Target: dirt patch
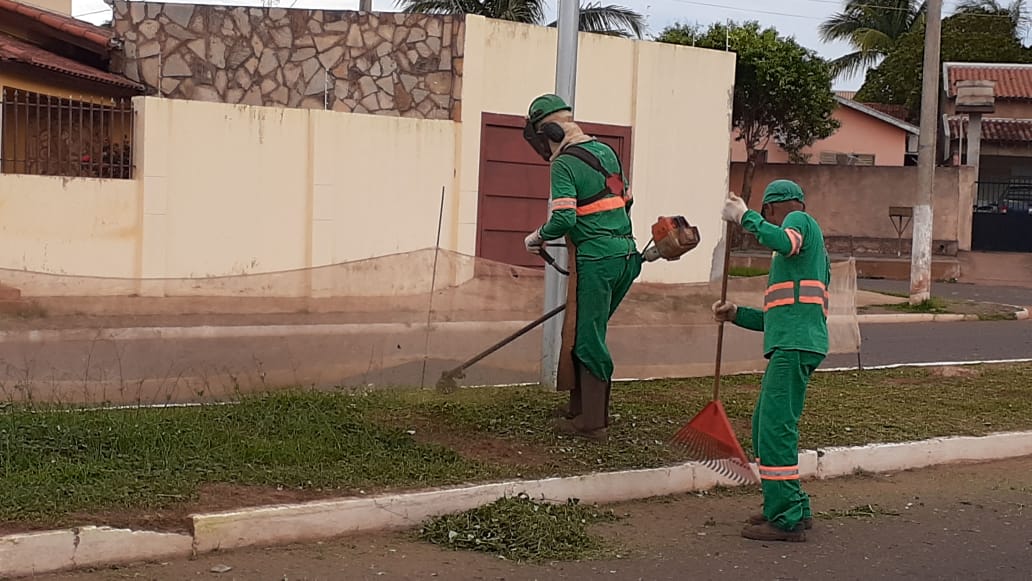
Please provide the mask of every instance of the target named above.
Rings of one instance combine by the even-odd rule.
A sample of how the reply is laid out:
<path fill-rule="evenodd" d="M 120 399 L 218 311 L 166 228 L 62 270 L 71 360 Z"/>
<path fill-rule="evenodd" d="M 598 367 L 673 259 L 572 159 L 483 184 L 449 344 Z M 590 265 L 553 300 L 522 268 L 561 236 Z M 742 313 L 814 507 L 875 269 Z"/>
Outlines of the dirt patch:
<path fill-rule="evenodd" d="M 522 442 L 476 434 L 472 438 L 470 433 L 461 431 L 449 426 L 436 424 L 426 419 L 414 419 L 410 422 L 414 431 L 413 438 L 419 444 L 435 444 L 452 449 L 465 458 L 481 462 L 506 466 L 545 467 L 553 464 L 553 460 L 544 449 Z"/>
<path fill-rule="evenodd" d="M 968 367 L 952 366 L 948 366 L 944 367 L 935 367 L 928 370 L 929 375 L 947 378 L 954 378 L 958 377 L 967 378 L 974 378 L 982 376 L 982 372 L 976 369 Z"/>

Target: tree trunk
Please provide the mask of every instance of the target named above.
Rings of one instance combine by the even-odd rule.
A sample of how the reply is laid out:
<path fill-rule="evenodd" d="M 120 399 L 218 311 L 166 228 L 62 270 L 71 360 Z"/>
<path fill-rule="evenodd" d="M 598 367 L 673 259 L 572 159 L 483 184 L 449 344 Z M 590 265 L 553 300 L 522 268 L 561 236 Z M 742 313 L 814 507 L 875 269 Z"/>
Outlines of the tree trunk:
<path fill-rule="evenodd" d="M 747 157 L 743 178 L 742 186 L 739 195 L 745 202 L 748 206 L 751 197 L 752 185 L 756 165 L 756 161 L 760 152 L 747 144 L 746 143 Z M 732 249 L 739 249 L 743 246 L 744 238 L 744 232 L 740 226 L 732 229 L 731 235 Z"/>

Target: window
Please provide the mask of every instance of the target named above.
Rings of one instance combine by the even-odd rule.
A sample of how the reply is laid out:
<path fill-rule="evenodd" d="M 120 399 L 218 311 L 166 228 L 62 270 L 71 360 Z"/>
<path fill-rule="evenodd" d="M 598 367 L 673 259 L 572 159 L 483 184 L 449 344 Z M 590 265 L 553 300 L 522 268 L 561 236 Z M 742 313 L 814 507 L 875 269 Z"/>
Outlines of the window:
<path fill-rule="evenodd" d="M 875 166 L 875 154 L 869 154 L 851 153 L 829 152 L 825 151 L 820 153 L 820 163 L 824 165 L 844 165 L 871 166 Z"/>

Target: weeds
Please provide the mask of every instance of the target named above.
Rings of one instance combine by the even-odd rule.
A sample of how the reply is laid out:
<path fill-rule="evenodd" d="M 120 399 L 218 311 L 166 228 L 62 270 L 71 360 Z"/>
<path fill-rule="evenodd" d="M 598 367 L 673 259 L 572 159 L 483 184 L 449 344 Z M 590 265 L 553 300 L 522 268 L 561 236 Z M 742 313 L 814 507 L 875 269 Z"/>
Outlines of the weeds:
<path fill-rule="evenodd" d="M 553 560 L 572 560 L 594 558 L 604 555 L 607 548 L 600 537 L 589 534 L 588 527 L 594 523 L 614 521 L 618 519 L 612 511 L 602 511 L 596 507 L 584 506 L 573 498 L 564 504 L 539 503 L 532 500 L 524 493 L 514 497 L 500 499 L 490 504 L 461 513 L 431 519 L 422 526 L 418 534 L 421 540 L 452 549 L 486 552 L 514 561 L 538 563 Z"/>
<path fill-rule="evenodd" d="M 430 390 L 355 394 L 292 391 L 262 396 L 243 396 L 235 404 L 186 407 L 77 410 L 11 403 L 0 410 L 0 522 L 67 523 L 71 515 L 110 510 L 148 510 L 177 506 L 196 500 L 200 486 L 216 483 L 350 494 L 355 492 L 427 487 L 502 478 L 560 476 L 621 469 L 662 467 L 686 459 L 665 442 L 710 400 L 710 378 L 689 379 L 618 383 L 613 388 L 609 444 L 602 445 L 554 435 L 551 428 L 552 410 L 564 395 L 535 388 L 510 387 L 463 389 L 449 396 Z M 966 366 L 967 374 L 920 368 L 816 374 L 812 377 L 800 426 L 801 449 L 915 440 L 952 435 L 983 435 L 995 432 L 1032 428 L 1032 364 Z M 758 393 L 758 375 L 725 377 L 722 400 L 747 456 L 751 447 L 750 420 Z"/>

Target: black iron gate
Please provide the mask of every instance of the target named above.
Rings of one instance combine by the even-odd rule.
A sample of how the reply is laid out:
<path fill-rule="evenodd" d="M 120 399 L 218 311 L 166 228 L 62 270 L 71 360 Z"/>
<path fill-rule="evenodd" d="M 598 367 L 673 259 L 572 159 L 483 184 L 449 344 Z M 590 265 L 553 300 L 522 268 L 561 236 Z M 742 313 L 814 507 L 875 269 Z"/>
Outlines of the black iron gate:
<path fill-rule="evenodd" d="M 972 222 L 972 250 L 981 251 L 997 251 L 1032 252 L 1032 182 L 1015 182 L 978 182 Z"/>

